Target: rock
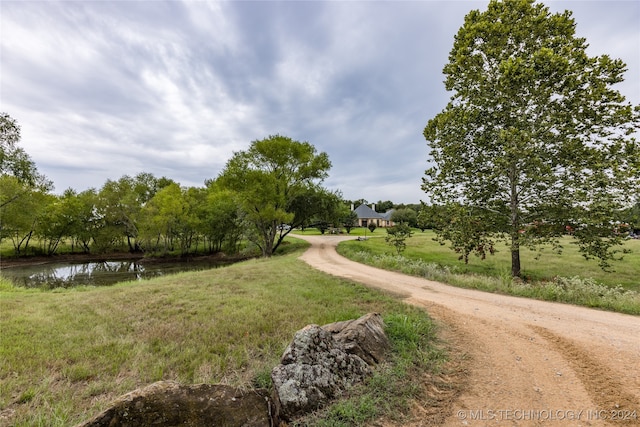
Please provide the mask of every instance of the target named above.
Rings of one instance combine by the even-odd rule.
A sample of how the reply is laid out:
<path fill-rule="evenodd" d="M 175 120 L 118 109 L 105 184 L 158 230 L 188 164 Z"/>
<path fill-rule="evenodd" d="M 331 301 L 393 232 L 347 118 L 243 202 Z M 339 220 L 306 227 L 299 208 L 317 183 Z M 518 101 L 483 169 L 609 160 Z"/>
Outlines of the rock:
<path fill-rule="evenodd" d="M 270 402 L 263 392 L 250 391 L 244 392 L 231 386 L 206 384 L 194 385 L 183 385 L 170 381 L 160 381 L 122 396 L 111 407 L 92 419 L 76 427 L 109 427 L 182 426 L 269 427 L 276 423 L 270 418 L 271 410 Z"/>
<path fill-rule="evenodd" d="M 340 343 L 347 353 L 357 355 L 370 365 L 380 363 L 391 348 L 390 342 L 384 331 L 384 323 L 380 314 L 376 313 L 370 313 L 354 320 L 332 323 L 321 327 L 330 332 L 335 340 Z"/>
<path fill-rule="evenodd" d="M 285 351 L 281 360 L 281 364 L 274 368 L 271 375 L 274 387 L 274 400 L 277 415 L 284 420 L 291 420 L 295 417 L 319 408 L 354 384 L 363 380 L 370 372 L 370 368 L 364 360 L 357 356 L 346 353 L 334 339 L 331 334 L 317 325 L 309 325 L 296 333 L 292 342 Z"/>
<path fill-rule="evenodd" d="M 274 368 L 271 375 L 274 387 L 273 399 L 277 416 L 285 420 L 290 420 L 319 408 L 340 395 L 353 385 L 362 381 L 372 372 L 368 362 L 372 364 L 380 361 L 390 346 L 383 329 L 382 318 L 377 314 L 369 314 L 357 320 L 337 323 L 323 326 L 309 325 L 296 333 L 292 342 L 285 351 L 281 359 L 281 364 Z"/>

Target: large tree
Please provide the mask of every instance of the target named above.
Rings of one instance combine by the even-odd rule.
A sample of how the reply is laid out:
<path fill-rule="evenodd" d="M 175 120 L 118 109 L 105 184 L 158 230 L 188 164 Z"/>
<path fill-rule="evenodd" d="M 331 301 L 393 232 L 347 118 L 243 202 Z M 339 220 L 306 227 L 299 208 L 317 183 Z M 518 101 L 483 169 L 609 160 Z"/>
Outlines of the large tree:
<path fill-rule="evenodd" d="M 306 195 L 316 194 L 315 189 L 326 177 L 331 165 L 327 153 L 317 153 L 315 147 L 307 142 L 299 142 L 285 136 L 275 135 L 252 142 L 248 150 L 235 153 L 227 163 L 217 181 L 221 188 L 226 188 L 235 192 L 247 221 L 253 225 L 253 231 L 250 235 L 261 250 L 263 256 L 267 257 L 272 255 L 289 230 L 280 226 L 284 224 L 290 224 L 295 220 L 304 224 L 304 218 L 300 215 L 304 211 L 304 216 L 311 214 L 312 210 L 306 211 L 298 204 Z"/>
<path fill-rule="evenodd" d="M 575 23 L 569 11 L 552 15 L 544 5 L 530 0 L 491 0 L 485 12 L 474 10 L 467 15 L 454 40 L 454 44 L 444 69 L 446 89 L 452 92 L 451 100 L 443 111 L 428 122 L 423 134 L 430 145 L 433 166 L 426 171 L 422 186 L 433 202 L 459 210 L 461 205 L 471 216 L 480 218 L 485 224 L 474 228 L 471 239 L 478 241 L 504 236 L 510 244 L 513 277 L 521 275 L 520 248 L 555 241 L 568 226 L 574 229 L 581 250 L 586 257 L 597 257 L 604 268 L 613 257 L 620 239 L 611 221 L 616 211 L 628 207 L 640 184 L 640 148 L 634 137 L 640 126 L 640 108 L 630 105 L 613 85 L 624 80 L 625 64 L 606 55 L 589 58 L 586 52 L 586 40 L 575 36 Z M 466 228 L 463 220 L 450 224 L 449 231 L 459 225 Z"/>

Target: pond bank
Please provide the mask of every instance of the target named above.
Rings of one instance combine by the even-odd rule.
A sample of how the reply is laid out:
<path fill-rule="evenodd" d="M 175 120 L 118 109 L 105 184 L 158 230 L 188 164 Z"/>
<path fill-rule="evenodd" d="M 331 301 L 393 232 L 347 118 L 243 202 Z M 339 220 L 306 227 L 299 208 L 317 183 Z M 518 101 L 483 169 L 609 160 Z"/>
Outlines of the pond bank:
<path fill-rule="evenodd" d="M 44 264 L 65 262 L 74 263 L 93 262 L 120 261 L 130 260 L 142 263 L 182 262 L 203 261 L 237 262 L 252 258 L 251 256 L 243 255 L 228 255 L 221 253 L 206 255 L 164 256 L 152 257 L 154 256 L 146 256 L 142 253 L 120 252 L 112 252 L 114 253 L 98 254 L 76 253 L 45 256 L 29 256 L 7 257 L 0 257 L 0 269 L 24 266 L 31 266 Z"/>

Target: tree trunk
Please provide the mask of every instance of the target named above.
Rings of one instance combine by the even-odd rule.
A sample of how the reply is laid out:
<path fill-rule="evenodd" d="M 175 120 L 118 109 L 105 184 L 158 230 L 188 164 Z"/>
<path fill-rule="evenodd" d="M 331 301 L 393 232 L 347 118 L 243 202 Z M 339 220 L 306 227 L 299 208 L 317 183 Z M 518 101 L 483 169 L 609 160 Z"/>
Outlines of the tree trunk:
<path fill-rule="evenodd" d="M 511 255 L 512 265 L 511 269 L 511 273 L 512 277 L 520 277 L 521 272 L 520 259 L 520 253 L 519 248 L 515 249 L 514 250 L 512 246 Z"/>
<path fill-rule="evenodd" d="M 520 244 L 519 246 L 520 230 L 519 201 L 517 187 L 517 176 L 518 176 L 515 164 L 511 167 L 509 176 L 511 185 L 510 198 L 511 224 L 511 257 L 512 261 L 511 272 L 512 277 L 520 277 L 521 272 L 520 257 Z"/>

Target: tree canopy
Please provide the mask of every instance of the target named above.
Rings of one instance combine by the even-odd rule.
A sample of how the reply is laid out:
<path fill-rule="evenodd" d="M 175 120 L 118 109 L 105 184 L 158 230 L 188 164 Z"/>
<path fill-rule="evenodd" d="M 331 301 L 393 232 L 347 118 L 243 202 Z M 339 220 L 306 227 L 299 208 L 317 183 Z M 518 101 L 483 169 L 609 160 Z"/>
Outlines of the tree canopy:
<path fill-rule="evenodd" d="M 391 215 L 391 220 L 395 223 L 404 223 L 412 227 L 417 227 L 417 213 L 414 209 L 408 208 L 399 208 L 394 211 Z"/>
<path fill-rule="evenodd" d="M 12 202 L 32 188 L 38 188 L 45 191 L 51 189 L 53 185 L 43 175 L 39 173 L 34 162 L 23 148 L 19 146 L 21 135 L 21 129 L 19 123 L 8 114 L 4 112 L 0 112 L 0 176 L 12 176 L 25 188 L 21 191 L 14 192 L 13 197 L 9 198 L 3 197 L 0 201 L 0 208 L 5 205 Z"/>
<path fill-rule="evenodd" d="M 553 242 L 570 227 L 585 257 L 598 257 L 605 268 L 615 256 L 620 237 L 613 222 L 615 213 L 630 206 L 640 187 L 640 147 L 635 138 L 640 127 L 640 108 L 627 102 L 613 86 L 623 80 L 626 64 L 607 55 L 588 57 L 586 40 L 575 36 L 575 23 L 570 12 L 551 14 L 548 8 L 531 0 L 491 0 L 486 11 L 471 11 L 456 35 L 444 71 L 446 89 L 453 93 L 445 109 L 429 121 L 424 131 L 434 165 L 426 170 L 422 185 L 434 204 L 450 207 L 454 214 L 445 228 L 458 237 L 467 236 L 453 248 L 485 254 L 486 248 L 493 248 L 493 238 L 506 237 L 512 253 L 512 276 L 521 275 L 519 248 Z M 474 218 L 472 227 L 464 218 Z M 483 243 L 469 246 L 469 240 Z"/>
<path fill-rule="evenodd" d="M 317 153 L 315 147 L 309 143 L 296 141 L 286 136 L 273 135 L 264 139 L 253 141 L 247 150 L 234 153 L 217 180 L 219 185 L 236 193 L 239 204 L 247 220 L 253 227 L 253 233 L 248 234 L 261 250 L 263 256 L 271 256 L 291 229 L 281 225 L 300 225 L 320 211 L 315 207 L 322 208 L 317 199 L 323 193 L 319 185 L 326 177 L 331 165 L 327 153 Z"/>

